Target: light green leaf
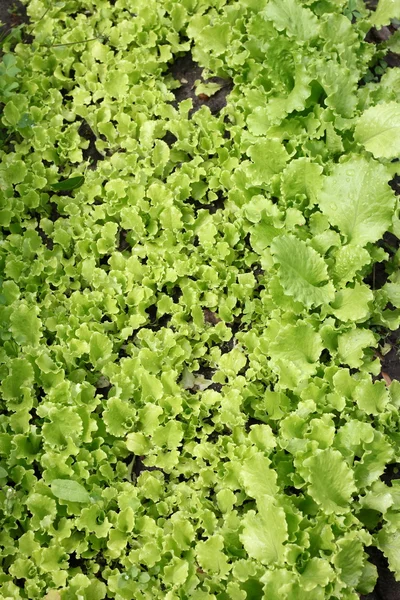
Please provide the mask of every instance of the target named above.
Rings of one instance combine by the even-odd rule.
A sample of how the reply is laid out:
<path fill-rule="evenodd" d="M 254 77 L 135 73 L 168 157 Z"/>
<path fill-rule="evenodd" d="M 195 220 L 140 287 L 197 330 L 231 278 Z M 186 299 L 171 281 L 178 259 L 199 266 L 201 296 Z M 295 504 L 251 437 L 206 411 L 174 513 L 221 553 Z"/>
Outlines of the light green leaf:
<path fill-rule="evenodd" d="M 27 506 L 32 514 L 30 521 L 30 524 L 33 530 L 39 528 L 48 528 L 56 517 L 57 513 L 56 501 L 52 498 L 39 493 L 31 493 L 26 501 Z"/>
<path fill-rule="evenodd" d="M 167 144 L 161 140 L 156 140 L 153 155 L 153 162 L 156 167 L 163 167 L 167 164 L 170 157 L 170 150 Z"/>
<path fill-rule="evenodd" d="M 298 40 L 306 41 L 318 35 L 319 25 L 318 20 L 312 11 L 301 6 L 297 0 L 270 0 L 264 12 L 265 17 L 273 22 L 278 31 L 286 30 L 289 37 L 294 37 Z"/>
<path fill-rule="evenodd" d="M 240 479 L 248 495 L 256 499 L 263 498 L 266 494 L 274 498 L 278 492 L 277 481 L 277 475 L 274 470 L 270 468 L 271 462 L 268 458 L 261 453 L 257 453 L 243 463 L 240 468 Z"/>
<path fill-rule="evenodd" d="M 257 560 L 265 565 L 275 565 L 282 564 L 284 557 L 285 550 L 284 543 L 288 537 L 288 532 L 284 509 L 280 506 L 276 506 L 275 501 L 270 496 L 265 496 L 258 499 L 257 503 L 258 513 L 252 510 L 246 513 L 243 519 L 243 531 L 239 536 L 249 556 Z"/>
<path fill-rule="evenodd" d="M 276 338 L 269 346 L 272 362 L 279 361 L 286 363 L 290 362 L 296 366 L 302 374 L 311 375 L 316 371 L 317 363 L 319 357 L 323 349 L 321 337 L 318 333 L 313 330 L 312 326 L 303 321 L 299 321 L 293 325 L 288 325 L 280 330 Z"/>
<path fill-rule="evenodd" d="M 89 353 L 90 359 L 94 366 L 101 365 L 108 360 L 111 356 L 113 345 L 112 341 L 104 334 L 98 332 L 94 332 L 90 339 L 90 349 Z"/>
<path fill-rule="evenodd" d="M 355 139 L 377 158 L 397 158 L 400 154 L 400 102 L 393 102 L 381 103 L 367 109 L 358 120 L 355 130 Z M 399 1 L 399 10 L 398 14 L 400 17 L 400 0 Z"/>
<path fill-rule="evenodd" d="M 142 388 L 142 396 L 144 401 L 147 401 L 149 399 L 160 399 L 163 394 L 163 386 L 161 382 L 158 378 L 144 370 L 139 370 L 138 374 Z"/>
<path fill-rule="evenodd" d="M 390 178 L 386 167 L 374 161 L 359 157 L 356 157 L 345 163 L 338 164 L 333 167 L 331 175 L 325 178 L 323 188 L 319 195 L 319 204 L 322 211 L 329 219 L 331 225 L 338 227 L 340 232 L 345 236 L 348 243 L 355 246 L 359 245 L 363 246 L 370 242 L 374 242 L 381 238 L 384 233 L 390 226 L 393 214 L 395 200 L 393 192 L 387 184 Z"/>
<path fill-rule="evenodd" d="M 221 83 L 211 82 L 203 82 L 199 80 L 195 82 L 196 95 L 199 96 L 200 94 L 204 94 L 210 97 L 214 95 L 216 93 L 222 88 L 222 84 Z"/>
<path fill-rule="evenodd" d="M 394 572 L 397 579 L 400 579 L 400 530 L 397 528 L 392 531 L 390 524 L 385 524 L 377 536 L 377 544 L 379 549 L 381 550 L 388 560 L 390 569 Z"/>
<path fill-rule="evenodd" d="M 4 115 L 9 125 L 15 127 L 18 123 L 21 117 L 20 111 L 19 110 L 15 105 L 13 101 L 9 101 L 4 108 Z"/>
<path fill-rule="evenodd" d="M 80 435 L 82 431 L 82 421 L 78 413 L 68 406 L 57 407 L 53 406 L 48 413 L 49 423 L 45 423 L 42 430 L 45 442 L 50 445 L 63 447 Z"/>
<path fill-rule="evenodd" d="M 385 45 L 387 49 L 396 54 L 400 54 L 400 30 L 397 29 L 390 37 L 388 41 L 387 41 Z M 390 73 L 392 77 L 396 80 L 398 76 L 395 69 L 393 69 L 394 72 L 392 76 L 391 71 L 385 73 Z"/>
<path fill-rule="evenodd" d="M 340 452 L 327 447 L 325 450 L 317 450 L 314 455 L 306 459 L 303 464 L 306 470 L 305 476 L 309 483 L 308 491 L 310 495 L 326 514 L 349 512 L 351 498 L 356 489 L 352 472 L 344 460 Z"/>
<path fill-rule="evenodd" d="M 258 254 L 262 255 L 266 248 L 267 248 L 271 245 L 272 241 L 280 232 L 280 230 L 271 225 L 267 223 L 264 220 L 251 228 L 250 232 L 250 242 L 252 247 Z"/>
<path fill-rule="evenodd" d="M 258 136 L 265 135 L 268 131 L 271 126 L 271 122 L 267 111 L 265 106 L 257 106 L 247 118 L 247 122 L 249 130 L 253 135 Z"/>
<path fill-rule="evenodd" d="M 188 575 L 189 569 L 189 565 L 187 561 L 182 559 L 175 556 L 164 569 L 164 576 L 163 578 L 167 583 L 178 586 L 182 586 L 186 580 Z"/>
<path fill-rule="evenodd" d="M 337 541 L 337 543 L 339 550 L 333 561 L 335 566 L 338 570 L 340 575 L 340 579 L 349 586 L 354 587 L 358 585 L 363 570 L 363 566 L 365 559 L 364 548 L 364 544 L 352 534 L 350 534 L 346 537 Z"/>
<path fill-rule="evenodd" d="M 127 449 L 137 455 L 143 455 L 151 448 L 150 442 L 143 433 L 139 432 L 134 433 L 130 433 L 127 435 L 126 442 Z"/>
<path fill-rule="evenodd" d="M 377 27 L 378 29 L 382 26 L 389 25 L 392 19 L 400 19 L 400 0 L 379 0 L 378 5 L 375 12 L 372 13 L 370 20 L 371 25 Z"/>
<path fill-rule="evenodd" d="M 386 405 L 389 403 L 390 399 L 389 392 L 384 381 L 378 381 L 374 382 L 368 381 L 361 381 L 358 385 L 354 393 L 354 397 L 360 409 L 368 414 L 377 415 L 385 410 Z"/>
<path fill-rule="evenodd" d="M 11 315 L 11 331 L 16 342 L 20 345 L 25 345 L 38 346 L 41 336 L 41 322 L 38 317 L 39 311 L 38 307 L 35 305 L 28 306 L 27 302 L 22 302 L 19 306 L 14 309 Z"/>
<path fill-rule="evenodd" d="M 224 548 L 224 538 L 220 535 L 214 535 L 204 542 L 197 542 L 196 551 L 197 559 L 200 565 L 206 572 L 217 573 L 221 576 L 225 576 L 230 569 L 227 560 L 227 555 L 223 552 Z"/>
<path fill-rule="evenodd" d="M 18 160 L 14 159 L 12 163 L 7 167 L 7 170 L 3 174 L 4 179 L 6 183 L 10 183 L 15 184 L 23 182 L 27 174 L 28 170 L 26 166 L 22 160 Z"/>
<path fill-rule="evenodd" d="M 334 580 L 336 575 L 333 569 L 327 560 L 321 558 L 313 557 L 307 564 L 305 569 L 302 573 L 301 578 L 301 584 L 305 591 L 310 591 L 318 586 L 324 587 L 328 585 L 329 582 Z"/>
<path fill-rule="evenodd" d="M 363 595 L 367 595 L 373 592 L 377 582 L 378 576 L 378 572 L 376 566 L 372 564 L 367 560 L 364 564 L 362 573 L 357 588 L 357 592 Z"/>
<path fill-rule="evenodd" d="M 98 504 L 93 504 L 84 508 L 76 522 L 77 528 L 80 530 L 84 529 L 90 532 L 94 532 L 97 538 L 106 537 L 111 527 L 109 522 L 101 508 Z"/>
<path fill-rule="evenodd" d="M 216 498 L 218 506 L 222 513 L 227 513 L 231 512 L 236 501 L 236 496 L 231 490 L 227 489 L 222 489 L 216 494 Z"/>
<path fill-rule="evenodd" d="M 393 306 L 400 309 L 400 282 L 388 282 L 382 287 L 382 291 L 386 293 L 388 299 Z"/>
<path fill-rule="evenodd" d="M 160 447 L 166 447 L 169 449 L 173 449 L 177 447 L 180 443 L 182 439 L 183 435 L 183 431 L 182 424 L 176 421 L 171 420 L 163 426 L 160 426 L 155 429 L 153 436 L 153 440 L 156 445 Z"/>
<path fill-rule="evenodd" d="M 228 376 L 234 376 L 245 366 L 247 361 L 246 356 L 243 351 L 238 348 L 234 348 L 231 352 L 227 352 L 221 356 L 219 364 L 221 371 Z"/>
<path fill-rule="evenodd" d="M 124 435 L 129 430 L 132 428 L 136 412 L 131 402 L 120 400 L 122 399 L 114 397 L 107 400 L 106 409 L 103 414 L 103 419 L 106 424 L 107 430 L 111 435 L 119 437 Z"/>
<path fill-rule="evenodd" d="M 114 69 L 114 70 L 109 72 L 106 80 L 104 84 L 104 88 L 107 93 L 114 98 L 118 98 L 123 97 L 126 93 L 129 79 L 127 74 Z"/>
<path fill-rule="evenodd" d="M 365 266 L 371 262 L 371 255 L 366 249 L 359 246 L 348 245 L 339 247 L 334 255 L 335 259 L 332 269 L 332 277 L 336 285 L 340 287 L 353 280 L 358 272 Z"/>
<path fill-rule="evenodd" d="M 205 27 L 201 32 L 199 40 L 203 49 L 207 52 L 211 52 L 217 55 L 225 53 L 228 47 L 228 42 L 230 34 L 230 25 L 227 23 L 220 23 L 216 22 L 215 24 Z"/>
<path fill-rule="evenodd" d="M 310 205 L 315 204 L 318 193 L 322 185 L 323 178 L 321 176 L 323 168 L 318 164 L 312 162 L 307 158 L 301 158 L 291 161 L 282 174 L 282 180 L 281 189 L 286 199 L 294 199 L 298 197 L 306 197 Z"/>
<path fill-rule="evenodd" d="M 373 299 L 373 292 L 364 284 L 358 283 L 352 288 L 346 288 L 337 292 L 336 291 L 335 299 L 331 304 L 333 314 L 340 320 L 345 322 L 350 321 L 363 321 L 369 316 L 370 312 L 369 303 L 371 303 Z"/>
<path fill-rule="evenodd" d="M 248 174 L 250 182 L 252 186 L 257 186 L 269 183 L 273 175 L 281 172 L 289 160 L 289 156 L 285 148 L 281 142 L 275 139 L 263 139 L 255 143 L 248 149 L 247 154 L 251 159 L 253 163 L 247 167 L 246 172 Z"/>
<path fill-rule="evenodd" d="M 21 388 L 30 386 L 34 379 L 34 372 L 32 367 L 28 360 L 23 358 L 12 359 L 10 366 L 8 376 L 4 378 L 2 385 L 2 394 L 5 400 L 10 400 L 18 398 L 22 392 Z"/>
<path fill-rule="evenodd" d="M 333 284 L 329 281 L 326 263 L 321 256 L 304 242 L 292 235 L 283 235 L 274 239 L 271 246 L 274 261 L 279 264 L 279 277 L 285 293 L 308 307 L 315 306 L 330 302 L 334 296 Z"/>
<path fill-rule="evenodd" d="M 370 489 L 360 498 L 360 505 L 365 508 L 374 510 L 383 514 L 385 514 L 390 509 L 394 502 L 394 498 L 391 492 L 392 488 L 385 485 L 382 480 L 377 480 L 372 484 Z"/>
<path fill-rule="evenodd" d="M 68 501 L 70 502 L 87 503 L 90 501 L 90 495 L 82 485 L 77 482 L 73 480 L 65 479 L 56 479 L 51 482 L 50 486 L 54 496 L 59 499 Z"/>
<path fill-rule="evenodd" d="M 343 363 L 348 365 L 353 368 L 359 368 L 363 363 L 363 355 L 366 348 L 376 347 L 377 342 L 372 331 L 365 329 L 353 329 L 338 336 L 338 353 L 340 358 Z"/>
<path fill-rule="evenodd" d="M 274 124 L 280 123 L 287 115 L 296 111 L 301 112 L 305 107 L 307 99 L 311 94 L 310 78 L 305 69 L 300 67 L 296 72 L 295 85 L 288 95 L 281 95 L 270 98 L 266 108 L 270 122 Z"/>
<path fill-rule="evenodd" d="M 304 590 L 299 591 L 298 577 L 296 573 L 286 568 L 279 568 L 277 569 L 266 569 L 262 577 L 262 582 L 265 584 L 263 589 L 264 595 L 262 598 L 270 600 L 294 600 L 292 599 L 300 600 L 306 596 L 307 600 L 319 600 L 312 596 L 309 591 L 306 595 Z M 297 593 L 293 591 L 296 589 Z"/>
<path fill-rule="evenodd" d="M 265 424 L 260 425 L 251 425 L 250 428 L 249 438 L 253 444 L 254 444 L 261 450 L 267 452 L 271 451 L 277 444 L 275 436 L 270 426 Z"/>
<path fill-rule="evenodd" d="M 58 591 L 54 590 L 50 590 L 44 597 L 44 600 L 61 600 L 61 595 Z"/>

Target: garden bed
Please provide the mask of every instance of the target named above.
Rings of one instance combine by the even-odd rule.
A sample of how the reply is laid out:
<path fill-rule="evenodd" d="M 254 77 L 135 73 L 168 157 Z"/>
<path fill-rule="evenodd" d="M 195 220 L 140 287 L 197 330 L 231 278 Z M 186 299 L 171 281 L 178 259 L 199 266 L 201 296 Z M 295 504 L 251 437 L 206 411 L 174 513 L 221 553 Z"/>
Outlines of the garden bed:
<path fill-rule="evenodd" d="M 168 600 L 326 600 L 397 600 L 400 596 L 398 543 L 400 362 L 398 355 L 400 307 L 397 139 L 400 121 L 399 25 L 390 2 L 362 4 L 289 0 L 176 1 L 72 0 L 58 3 L 26 2 L 27 8 L 7 1 L 0 5 L 0 18 L 13 33 L 4 43 L 2 90 L 0 297 L 1 375 L 0 481 L 4 515 L 0 537 L 0 594 L 5 598 Z"/>

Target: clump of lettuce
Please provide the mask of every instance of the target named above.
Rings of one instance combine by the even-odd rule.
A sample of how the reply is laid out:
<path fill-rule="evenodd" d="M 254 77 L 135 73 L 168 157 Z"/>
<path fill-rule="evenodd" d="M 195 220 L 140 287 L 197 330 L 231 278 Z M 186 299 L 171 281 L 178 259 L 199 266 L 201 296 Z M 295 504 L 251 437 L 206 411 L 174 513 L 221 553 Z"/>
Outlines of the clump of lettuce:
<path fill-rule="evenodd" d="M 356 600 L 373 589 L 378 575 L 365 550 L 374 545 L 384 553 L 395 576 L 400 579 L 400 481 L 383 482 L 386 467 L 400 460 L 399 416 L 400 384 L 380 378 L 379 342 L 384 331 L 400 327 L 399 253 L 378 243 L 387 231 L 399 236 L 398 199 L 388 184 L 398 170 L 400 103 L 400 70 L 387 70 L 378 82 L 366 76 L 382 53 L 364 40 L 368 29 L 390 24 L 397 4 L 382 0 L 373 14 L 361 2 L 296 0 L 90 0 L 26 1 L 33 43 L 20 43 L 4 57 L 0 73 L 5 141 L 0 153 L 0 338 L 0 483 L 1 487 L 0 594 L 4 599 L 89 600 L 191 599 L 196 600 Z M 206 73 L 234 82 L 225 108 L 213 116 L 206 104 L 192 115 L 190 99 L 176 104 L 170 64 L 189 51 Z M 379 290 L 373 284 L 374 265 L 387 262 L 388 280 Z"/>

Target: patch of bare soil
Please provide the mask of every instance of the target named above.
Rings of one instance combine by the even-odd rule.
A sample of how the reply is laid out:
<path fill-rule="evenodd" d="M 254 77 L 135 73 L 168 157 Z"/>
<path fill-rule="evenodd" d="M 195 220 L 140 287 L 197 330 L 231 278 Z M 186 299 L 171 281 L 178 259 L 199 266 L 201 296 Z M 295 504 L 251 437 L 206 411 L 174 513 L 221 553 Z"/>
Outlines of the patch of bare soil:
<path fill-rule="evenodd" d="M 386 559 L 380 551 L 376 547 L 371 547 L 368 551 L 371 562 L 376 565 L 379 575 L 376 587 L 372 593 L 365 596 L 361 596 L 361 600 L 400 600 L 400 586 L 399 582 L 396 582 L 392 573 L 388 568 L 388 564 Z"/>
<path fill-rule="evenodd" d="M 227 103 L 226 98 L 232 89 L 233 85 L 231 81 L 217 77 L 212 77 L 205 82 L 207 83 L 216 83 L 222 87 L 210 97 L 205 94 L 196 95 L 195 82 L 198 80 L 205 83 L 202 74 L 203 70 L 198 64 L 194 62 L 190 53 L 187 54 L 177 59 L 170 67 L 169 72 L 181 85 L 174 90 L 175 99 L 174 103 L 176 107 L 181 101 L 190 98 L 192 99 L 193 107 L 190 114 L 195 112 L 204 105 L 208 106 L 212 114 L 217 114 Z"/>
<path fill-rule="evenodd" d="M 400 380 L 400 359 L 399 355 L 400 349 L 399 342 L 400 344 L 400 330 L 390 333 L 387 337 L 385 341 L 391 346 L 391 350 L 383 357 L 382 361 L 382 371 L 388 375 L 392 379 Z"/>
<path fill-rule="evenodd" d="M 28 22 L 28 19 L 25 6 L 18 0 L 0 0 L 0 20 L 2 24 L 0 28 L 0 41 L 15 27 Z"/>

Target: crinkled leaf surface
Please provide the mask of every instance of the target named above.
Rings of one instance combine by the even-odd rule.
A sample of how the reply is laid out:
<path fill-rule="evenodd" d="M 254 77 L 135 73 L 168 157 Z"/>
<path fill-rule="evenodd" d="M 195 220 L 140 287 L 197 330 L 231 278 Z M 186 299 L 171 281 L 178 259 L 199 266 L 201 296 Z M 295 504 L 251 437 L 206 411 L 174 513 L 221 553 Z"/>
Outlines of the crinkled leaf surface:
<path fill-rule="evenodd" d="M 398 529 L 391 529 L 389 525 L 385 525 L 382 530 L 378 533 L 377 538 L 378 546 L 388 560 L 390 568 L 395 574 L 398 579 L 400 576 L 400 535 Z"/>
<path fill-rule="evenodd" d="M 365 285 L 361 284 L 357 284 L 353 287 L 348 287 L 337 292 L 335 296 L 335 300 L 331 303 L 332 311 L 336 318 L 340 319 L 342 321 L 361 321 L 366 319 L 370 313 L 369 305 L 373 299 L 373 292 Z"/>
<path fill-rule="evenodd" d="M 322 169 L 320 165 L 312 162 L 306 158 L 300 158 L 291 161 L 288 165 L 283 174 L 282 181 L 282 191 L 286 198 L 294 198 L 305 195 L 311 204 L 314 204 L 318 193 L 322 184 L 322 176 L 321 178 Z"/>
<path fill-rule="evenodd" d="M 316 306 L 329 302 L 333 298 L 334 290 L 332 283 L 328 281 L 328 276 L 327 267 L 322 257 L 314 250 L 303 241 L 291 235 L 284 235 L 276 238 L 271 244 L 271 248 L 274 260 L 279 266 L 279 277 L 285 293 L 293 297 L 308 307 L 315 305 Z"/>
<path fill-rule="evenodd" d="M 267 495 L 272 497 L 275 497 L 278 492 L 278 488 L 276 482 L 277 477 L 275 472 L 270 467 L 270 461 L 260 453 L 257 454 L 246 460 L 240 467 L 240 478 L 248 495 L 256 499 L 261 498 Z"/>
<path fill-rule="evenodd" d="M 247 153 L 251 159 L 253 164 L 248 167 L 248 171 L 250 178 L 251 185 L 261 185 L 269 183 L 273 175 L 278 173 L 285 167 L 286 163 L 289 159 L 288 153 L 282 143 L 275 139 L 258 141 L 250 147 Z"/>
<path fill-rule="evenodd" d="M 158 0 L 46 2 L 24 0 L 31 24 L 3 39 L 0 65 L 1 141 L 0 154 L 0 598 L 63 600 L 217 600 L 353 600 L 372 591 L 378 574 L 365 549 L 375 545 L 387 556 L 391 570 L 398 572 L 399 485 L 389 479 L 399 455 L 400 384 L 381 373 L 384 329 L 400 325 L 397 242 L 386 231 L 399 236 L 398 204 L 389 183 L 398 171 L 397 119 L 400 94 L 398 68 L 387 69 L 375 44 L 364 41 L 369 25 L 389 25 L 398 0 L 381 0 L 375 13 L 348 0 Z M 381 46 L 396 52 L 397 34 Z"/>
<path fill-rule="evenodd" d="M 379 0 L 378 5 L 375 12 L 373 12 L 370 21 L 372 25 L 378 28 L 384 25 L 389 25 L 392 19 L 398 19 L 400 14 L 400 0 Z"/>
<path fill-rule="evenodd" d="M 387 102 L 368 108 L 361 116 L 356 124 L 355 133 L 355 139 L 377 158 L 395 158 L 399 156 L 400 152 L 400 102 Z M 399 15 L 400 13 L 400 3 L 399 5 Z"/>
<path fill-rule="evenodd" d="M 322 508 L 327 514 L 348 512 L 350 509 L 350 502 L 352 495 L 356 490 L 353 476 L 350 469 L 339 452 L 329 448 L 329 449 L 319 451 L 313 456 L 305 460 L 304 465 L 307 471 L 306 477 L 309 482 L 308 491 L 311 496 Z"/>
<path fill-rule="evenodd" d="M 315 372 L 318 360 L 323 348 L 321 337 L 311 326 L 305 322 L 299 321 L 293 325 L 289 325 L 281 329 L 278 335 L 270 345 L 270 353 L 273 362 L 276 360 L 285 362 L 289 361 L 295 365 L 302 373 L 309 375 Z"/>
<path fill-rule="evenodd" d="M 347 243 L 356 246 L 364 246 L 369 242 L 375 242 L 380 238 L 390 225 L 393 212 L 394 200 L 394 195 L 387 184 L 390 177 L 386 168 L 375 161 L 359 157 L 334 166 L 330 175 L 325 178 L 322 190 L 319 195 L 318 203 L 322 211 L 328 218 L 332 226 L 336 226 L 343 235 Z"/>
<path fill-rule="evenodd" d="M 259 499 L 257 503 L 258 512 L 250 511 L 246 514 L 243 520 L 243 531 L 239 536 L 247 552 L 252 558 L 256 559 L 265 565 L 276 565 L 281 564 L 284 556 L 284 543 L 287 539 L 287 525 L 284 511 L 281 507 L 277 506 L 272 498 L 266 496 Z"/>
<path fill-rule="evenodd" d="M 272 0 L 268 4 L 264 13 L 267 19 L 272 20 L 278 30 L 286 30 L 289 36 L 292 36 L 299 40 L 308 40 L 317 35 L 318 25 L 318 21 L 313 13 L 309 9 L 302 7 L 300 3 L 296 0 L 281 0 L 283 1 Z"/>

